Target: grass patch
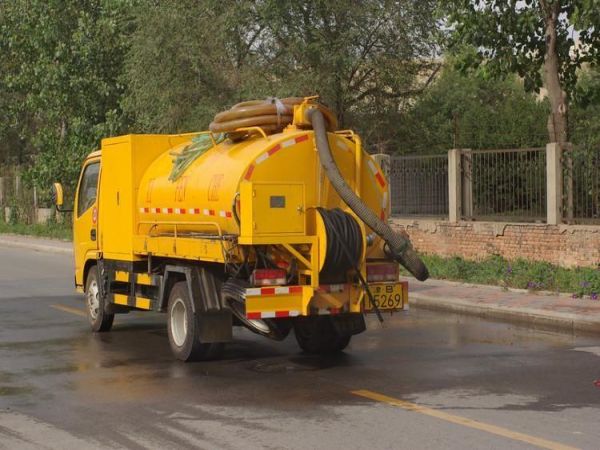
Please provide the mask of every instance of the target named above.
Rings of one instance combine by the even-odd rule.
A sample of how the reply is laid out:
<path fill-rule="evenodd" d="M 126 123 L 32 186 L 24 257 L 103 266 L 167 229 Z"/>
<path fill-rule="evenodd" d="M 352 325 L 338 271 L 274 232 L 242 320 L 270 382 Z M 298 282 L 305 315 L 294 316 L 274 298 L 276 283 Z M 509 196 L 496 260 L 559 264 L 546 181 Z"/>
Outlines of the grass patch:
<path fill-rule="evenodd" d="M 58 223 L 54 222 L 48 222 L 48 224 L 34 224 L 12 223 L 6 223 L 3 219 L 0 223 L 0 233 L 9 233 L 23 235 L 27 235 L 50 238 L 68 240 L 72 240 L 72 231 L 71 224 Z"/>
<path fill-rule="evenodd" d="M 572 294 L 577 297 L 588 296 L 593 299 L 598 299 L 600 295 L 600 268 L 584 268 L 566 269 L 544 262 L 534 262 L 521 259 L 509 261 L 499 256 L 491 256 L 481 261 L 469 261 L 459 257 L 446 258 L 434 255 L 421 255 L 423 260 L 429 269 L 432 278 L 438 279 L 525 289 L 536 291 L 540 290 Z M 404 274 L 409 273 L 403 270 Z"/>

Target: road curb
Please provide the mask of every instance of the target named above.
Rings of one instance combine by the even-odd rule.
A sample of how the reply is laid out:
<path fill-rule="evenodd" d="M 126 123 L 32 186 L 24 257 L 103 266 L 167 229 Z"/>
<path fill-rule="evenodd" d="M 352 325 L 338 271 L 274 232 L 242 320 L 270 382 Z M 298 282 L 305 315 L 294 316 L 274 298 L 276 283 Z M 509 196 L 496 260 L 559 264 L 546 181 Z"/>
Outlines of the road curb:
<path fill-rule="evenodd" d="M 438 298 L 414 292 L 409 295 L 410 304 L 418 308 L 446 311 L 468 315 L 472 315 L 490 319 L 526 324 L 533 327 L 537 326 L 573 332 L 577 331 L 593 333 L 600 333 L 600 319 L 589 318 L 582 314 L 555 312 L 523 307 L 508 307 L 491 304 L 485 304 L 454 298 Z"/>
<path fill-rule="evenodd" d="M 0 240 L 0 246 L 4 246 L 18 248 L 23 248 L 36 251 L 53 253 L 69 255 L 73 255 L 72 249 L 56 246 L 49 245 L 33 242 L 28 242 L 21 240 L 12 240 L 2 237 Z"/>

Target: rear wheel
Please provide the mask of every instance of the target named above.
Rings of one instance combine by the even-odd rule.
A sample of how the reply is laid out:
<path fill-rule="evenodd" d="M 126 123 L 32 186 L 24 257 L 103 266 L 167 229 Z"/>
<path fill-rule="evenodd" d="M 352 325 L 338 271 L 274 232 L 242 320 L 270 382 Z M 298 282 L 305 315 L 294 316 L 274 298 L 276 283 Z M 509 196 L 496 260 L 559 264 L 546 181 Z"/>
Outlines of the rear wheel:
<path fill-rule="evenodd" d="M 351 335 L 343 335 L 339 334 L 329 316 L 317 316 L 313 317 L 301 317 L 296 320 L 294 327 L 296 339 L 301 349 L 305 352 L 311 354 L 334 354 L 343 351 L 348 345 L 351 339 Z"/>
<path fill-rule="evenodd" d="M 97 266 L 93 266 L 89 270 L 86 283 L 85 298 L 86 298 L 87 314 L 92 330 L 96 332 L 102 332 L 109 331 L 113 324 L 114 318 L 114 314 L 109 314 L 105 312 L 105 300 L 101 294 L 100 296 L 99 279 Z"/>
<path fill-rule="evenodd" d="M 184 361 L 192 361 L 214 359 L 220 356 L 224 347 L 223 343 L 202 343 L 199 338 L 199 332 L 198 327 L 192 307 L 192 300 L 190 297 L 186 282 L 182 281 L 175 284 L 172 289 L 169 297 L 168 308 L 168 319 L 167 326 L 170 345 L 173 352 L 177 359 Z"/>

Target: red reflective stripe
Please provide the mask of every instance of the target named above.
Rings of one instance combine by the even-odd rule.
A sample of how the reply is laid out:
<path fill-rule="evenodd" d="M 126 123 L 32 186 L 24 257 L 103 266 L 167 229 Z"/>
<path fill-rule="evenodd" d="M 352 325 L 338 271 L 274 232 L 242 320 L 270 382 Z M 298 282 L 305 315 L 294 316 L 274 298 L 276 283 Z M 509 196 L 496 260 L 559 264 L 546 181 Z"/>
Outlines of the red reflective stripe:
<path fill-rule="evenodd" d="M 167 208 L 167 213 L 172 214 L 173 212 L 173 208 Z"/>
<path fill-rule="evenodd" d="M 302 286 L 291 286 L 289 289 L 289 293 L 292 294 L 298 294 L 302 293 L 303 289 Z"/>
<path fill-rule="evenodd" d="M 273 155 L 275 153 L 281 149 L 281 148 L 280 144 L 277 144 L 276 146 L 271 149 L 267 152 L 269 156 Z"/>
<path fill-rule="evenodd" d="M 289 311 L 277 311 L 275 312 L 275 316 L 276 318 L 285 317 L 289 317 Z"/>
<path fill-rule="evenodd" d="M 232 216 L 232 212 L 228 211 L 227 212 L 226 210 L 225 215 L 227 218 L 231 218 Z"/>
<path fill-rule="evenodd" d="M 261 313 L 259 312 L 247 312 L 246 315 L 247 319 L 252 319 L 250 320 L 257 319 L 261 319 Z"/>
<path fill-rule="evenodd" d="M 295 142 L 298 143 L 302 142 L 306 140 L 308 140 L 308 135 L 303 135 L 295 138 Z"/>
<path fill-rule="evenodd" d="M 213 209 L 209 210 L 209 214 L 210 216 L 214 216 L 215 214 L 215 210 L 211 210 Z"/>
<path fill-rule="evenodd" d="M 275 293 L 275 288 L 269 287 L 271 288 L 262 288 L 261 290 L 261 294 L 266 295 L 274 295 Z"/>
<path fill-rule="evenodd" d="M 385 187 L 385 181 L 383 177 L 380 172 L 376 172 L 378 173 L 375 176 L 375 177 L 381 186 L 381 187 Z"/>
<path fill-rule="evenodd" d="M 340 312 L 340 308 L 329 308 L 330 313 L 333 314 L 339 314 Z"/>
<path fill-rule="evenodd" d="M 255 166 L 252 164 L 251 164 L 248 169 L 245 176 L 245 179 L 248 180 L 250 179 L 254 170 Z"/>
<path fill-rule="evenodd" d="M 383 209 L 380 214 L 380 216 L 381 220 L 385 220 L 385 212 Z"/>
<path fill-rule="evenodd" d="M 186 209 L 184 208 L 180 208 L 180 214 L 186 214 Z"/>

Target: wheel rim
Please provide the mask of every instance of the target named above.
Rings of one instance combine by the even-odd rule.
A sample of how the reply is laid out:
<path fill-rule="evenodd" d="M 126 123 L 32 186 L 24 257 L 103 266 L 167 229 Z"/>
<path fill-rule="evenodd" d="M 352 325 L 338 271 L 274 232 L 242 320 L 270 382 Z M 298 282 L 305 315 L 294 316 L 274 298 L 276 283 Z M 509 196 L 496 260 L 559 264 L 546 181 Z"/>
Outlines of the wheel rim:
<path fill-rule="evenodd" d="M 186 340 L 187 334 L 187 312 L 186 307 L 182 299 L 178 298 L 175 301 L 171 309 L 170 319 L 171 329 L 171 333 L 174 343 L 179 347 L 183 346 Z"/>
<path fill-rule="evenodd" d="M 91 280 L 90 284 L 88 288 L 87 297 L 87 301 L 89 313 L 92 320 L 96 320 L 98 316 L 100 307 L 99 294 L 98 284 L 96 280 Z"/>

